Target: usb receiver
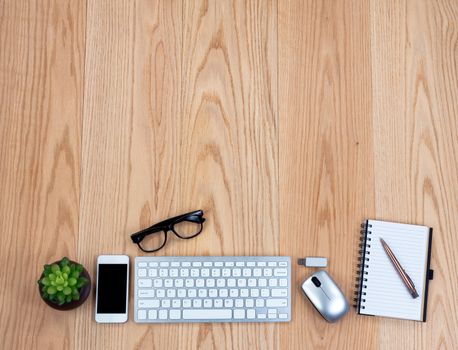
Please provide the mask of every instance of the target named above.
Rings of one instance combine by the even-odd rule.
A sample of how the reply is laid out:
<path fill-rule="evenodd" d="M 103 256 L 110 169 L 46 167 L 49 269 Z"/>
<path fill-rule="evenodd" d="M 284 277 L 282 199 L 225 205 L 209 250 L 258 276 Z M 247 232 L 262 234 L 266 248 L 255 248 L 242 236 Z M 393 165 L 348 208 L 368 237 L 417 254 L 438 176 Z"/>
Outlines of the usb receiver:
<path fill-rule="evenodd" d="M 299 259 L 298 260 L 298 264 L 301 265 L 308 267 L 327 267 L 327 258 L 323 257 L 307 257 Z"/>

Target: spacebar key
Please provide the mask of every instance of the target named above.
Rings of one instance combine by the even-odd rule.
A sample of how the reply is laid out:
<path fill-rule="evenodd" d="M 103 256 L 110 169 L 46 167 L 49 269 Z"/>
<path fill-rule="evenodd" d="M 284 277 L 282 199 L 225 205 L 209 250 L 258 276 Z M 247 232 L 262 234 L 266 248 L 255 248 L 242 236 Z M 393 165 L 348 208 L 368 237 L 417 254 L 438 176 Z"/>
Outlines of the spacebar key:
<path fill-rule="evenodd" d="M 228 319 L 232 319 L 232 310 L 226 309 L 191 309 L 189 310 L 183 310 L 183 319 L 192 320 L 199 320 L 210 319 L 215 320 Z"/>

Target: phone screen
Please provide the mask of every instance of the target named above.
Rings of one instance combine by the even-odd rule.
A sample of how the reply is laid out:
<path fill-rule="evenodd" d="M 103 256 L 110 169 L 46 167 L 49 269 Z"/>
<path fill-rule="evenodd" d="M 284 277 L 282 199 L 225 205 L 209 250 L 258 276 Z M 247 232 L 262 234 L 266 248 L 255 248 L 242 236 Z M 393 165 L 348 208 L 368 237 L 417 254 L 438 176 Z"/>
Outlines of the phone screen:
<path fill-rule="evenodd" d="M 126 313 L 126 303 L 128 264 L 99 264 L 98 269 L 98 278 L 97 291 L 98 295 L 97 306 L 97 313 L 106 314 L 121 314 Z"/>

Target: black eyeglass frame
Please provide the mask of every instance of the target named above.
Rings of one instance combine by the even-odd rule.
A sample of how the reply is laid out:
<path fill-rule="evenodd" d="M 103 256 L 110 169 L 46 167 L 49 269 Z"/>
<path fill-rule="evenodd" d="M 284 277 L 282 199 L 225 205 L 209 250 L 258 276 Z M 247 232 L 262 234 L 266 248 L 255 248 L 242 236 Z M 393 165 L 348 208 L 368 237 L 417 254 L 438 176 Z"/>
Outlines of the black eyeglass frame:
<path fill-rule="evenodd" d="M 202 210 L 197 210 L 184 214 L 180 215 L 164 220 L 149 227 L 133 234 L 131 236 L 133 243 L 137 244 L 140 249 L 144 252 L 148 253 L 152 253 L 160 250 L 166 245 L 167 241 L 168 232 L 171 231 L 180 239 L 189 239 L 193 238 L 197 236 L 201 233 L 203 228 L 203 224 L 205 221 L 204 214 Z M 164 232 L 164 241 L 162 245 L 158 248 L 153 250 L 148 250 L 144 249 L 141 245 L 141 241 L 147 236 L 151 234 L 161 233 Z M 191 236 L 185 237 L 181 236 L 174 228 L 175 225 L 184 221 L 200 224 L 198 232 Z"/>

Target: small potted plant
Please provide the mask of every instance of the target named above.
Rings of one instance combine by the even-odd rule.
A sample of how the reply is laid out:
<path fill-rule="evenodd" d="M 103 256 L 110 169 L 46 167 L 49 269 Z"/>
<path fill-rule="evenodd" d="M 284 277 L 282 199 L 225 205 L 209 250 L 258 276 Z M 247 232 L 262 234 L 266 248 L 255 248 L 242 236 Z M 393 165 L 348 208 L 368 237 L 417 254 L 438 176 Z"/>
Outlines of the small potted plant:
<path fill-rule="evenodd" d="M 82 305 L 89 295 L 91 288 L 91 283 L 89 275 L 85 268 L 81 265 L 64 257 L 59 261 L 55 262 L 50 265 L 44 265 L 44 270 L 38 282 L 40 294 L 43 300 L 50 306 L 59 310 L 70 310 Z"/>

